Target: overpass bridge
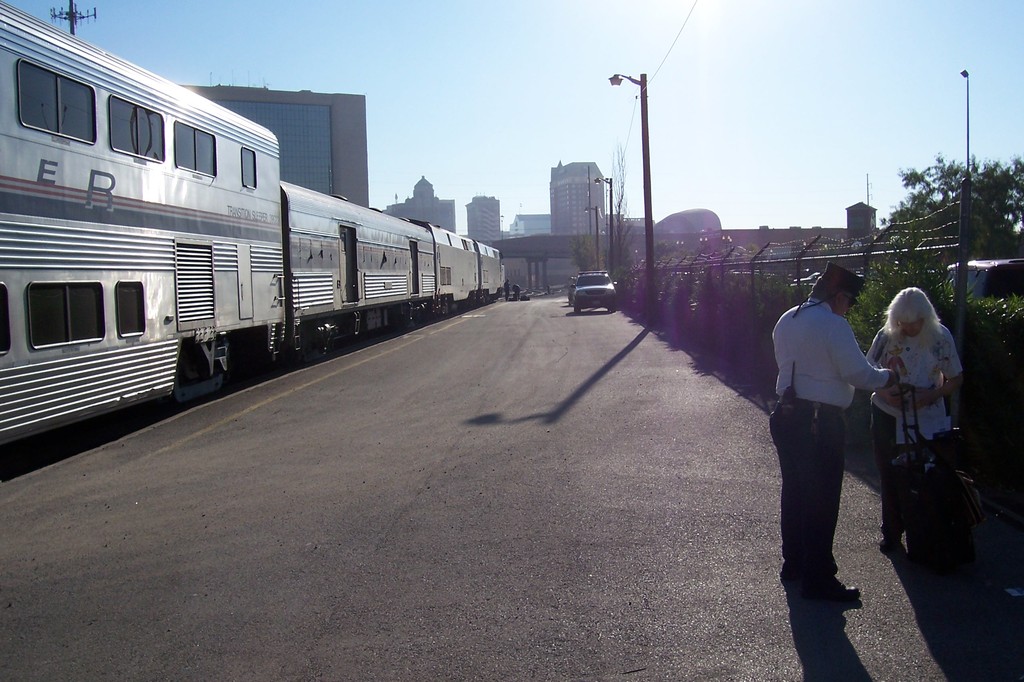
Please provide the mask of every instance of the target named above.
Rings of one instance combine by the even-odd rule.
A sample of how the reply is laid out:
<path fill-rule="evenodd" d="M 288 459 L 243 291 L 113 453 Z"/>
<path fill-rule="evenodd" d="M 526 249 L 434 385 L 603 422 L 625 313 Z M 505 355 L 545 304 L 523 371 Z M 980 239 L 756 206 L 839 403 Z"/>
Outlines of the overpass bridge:
<path fill-rule="evenodd" d="M 491 245 L 501 251 L 507 277 L 513 283 L 518 283 L 522 287 L 528 289 L 546 289 L 565 284 L 570 276 L 576 273 L 576 268 L 572 261 L 571 242 L 573 235 L 535 235 L 497 241 Z"/>

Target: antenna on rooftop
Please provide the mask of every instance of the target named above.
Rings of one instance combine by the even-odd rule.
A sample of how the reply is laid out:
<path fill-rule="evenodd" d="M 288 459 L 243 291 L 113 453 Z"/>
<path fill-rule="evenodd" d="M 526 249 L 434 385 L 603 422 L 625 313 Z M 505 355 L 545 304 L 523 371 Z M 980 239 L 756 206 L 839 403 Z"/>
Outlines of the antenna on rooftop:
<path fill-rule="evenodd" d="M 65 21 L 69 22 L 71 35 L 75 35 L 77 23 L 82 20 L 96 19 L 97 15 L 95 7 L 91 11 L 81 12 L 77 9 L 75 0 L 68 0 L 68 10 L 59 10 L 51 8 L 50 13 L 52 22 Z"/>

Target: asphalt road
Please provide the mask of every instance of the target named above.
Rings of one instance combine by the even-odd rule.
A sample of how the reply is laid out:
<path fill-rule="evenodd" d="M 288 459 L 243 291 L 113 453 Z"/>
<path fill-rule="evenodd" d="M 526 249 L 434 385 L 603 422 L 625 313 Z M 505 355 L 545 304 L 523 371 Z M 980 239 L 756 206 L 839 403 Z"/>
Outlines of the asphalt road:
<path fill-rule="evenodd" d="M 854 466 L 846 479 L 836 552 L 843 580 L 863 588 L 859 607 L 805 601 L 779 583 L 777 464 L 763 406 L 694 364 L 693 360 L 620 314 L 573 313 L 562 299 L 503 302 L 250 387 L 0 485 L 0 676 L 5 680 L 531 680 L 1022 680 L 1024 670 L 1024 534 L 994 518 L 977 528 L 978 561 L 945 577 L 876 550 L 878 497 Z"/>

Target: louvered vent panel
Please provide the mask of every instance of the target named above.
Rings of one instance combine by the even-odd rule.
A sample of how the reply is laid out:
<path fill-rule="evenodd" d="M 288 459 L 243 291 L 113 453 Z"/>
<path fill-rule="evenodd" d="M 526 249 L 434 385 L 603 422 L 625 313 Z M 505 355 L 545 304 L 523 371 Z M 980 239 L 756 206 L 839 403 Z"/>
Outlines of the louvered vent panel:
<path fill-rule="evenodd" d="M 407 280 L 404 275 L 389 275 L 367 274 L 364 280 L 365 298 L 369 300 L 399 296 L 403 297 L 408 295 L 408 289 Z"/>
<path fill-rule="evenodd" d="M 334 277 L 331 272 L 324 273 L 295 273 L 294 280 L 294 286 L 296 305 L 300 308 L 307 308 L 322 305 L 334 305 Z"/>
<path fill-rule="evenodd" d="M 210 319 L 214 318 L 214 282 L 212 245 L 177 243 L 175 247 L 176 280 L 178 321 L 183 322 Z"/>

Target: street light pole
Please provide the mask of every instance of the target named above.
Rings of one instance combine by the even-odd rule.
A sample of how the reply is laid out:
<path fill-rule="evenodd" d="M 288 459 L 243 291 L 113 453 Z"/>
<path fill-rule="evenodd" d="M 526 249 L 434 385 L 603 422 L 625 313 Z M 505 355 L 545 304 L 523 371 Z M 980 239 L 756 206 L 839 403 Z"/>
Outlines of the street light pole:
<path fill-rule="evenodd" d="M 970 106 L 969 83 L 969 72 L 965 69 L 960 72 L 961 76 L 966 80 L 966 171 L 969 176 L 971 172 L 970 164 L 971 162 L 970 153 Z"/>
<path fill-rule="evenodd" d="M 600 269 L 599 231 L 599 226 L 598 209 L 592 204 L 591 187 L 591 183 L 597 183 L 600 179 L 592 179 L 590 169 L 588 166 L 588 195 L 587 199 L 588 223 L 587 231 L 589 236 L 589 216 L 591 212 L 594 216 L 595 234 L 595 269 Z"/>
<path fill-rule="evenodd" d="M 609 245 L 608 246 L 608 269 L 610 274 L 614 272 L 614 247 L 615 243 L 614 236 L 614 213 L 613 190 L 613 182 L 610 177 L 608 180 L 609 192 L 608 236 Z"/>
<path fill-rule="evenodd" d="M 608 184 L 609 190 L 609 211 L 607 215 L 608 221 L 608 246 L 607 269 L 610 275 L 614 270 L 613 261 L 614 238 L 613 231 L 614 208 L 613 197 L 613 180 L 610 178 L 596 178 L 593 182 L 598 183 L 604 182 Z"/>
<path fill-rule="evenodd" d="M 646 254 L 645 258 L 646 272 L 646 312 L 648 323 L 653 323 L 656 307 L 654 256 L 654 243 L 651 192 L 650 152 L 647 97 L 647 75 L 642 73 L 639 80 L 619 74 L 614 74 L 609 80 L 613 86 L 620 85 L 623 79 L 628 80 L 640 87 L 641 109 L 641 122 L 645 219 L 645 242 Z"/>
<path fill-rule="evenodd" d="M 959 357 L 964 358 L 966 317 L 967 263 L 969 259 L 972 181 L 970 164 L 969 83 L 969 74 L 966 69 L 960 72 L 966 82 L 967 110 L 966 114 L 967 126 L 966 136 L 967 140 L 967 158 L 966 171 L 960 187 L 960 201 L 958 259 L 955 286 L 955 345 Z M 953 426 L 958 425 L 960 408 L 958 391 L 951 398 L 951 416 Z"/>

